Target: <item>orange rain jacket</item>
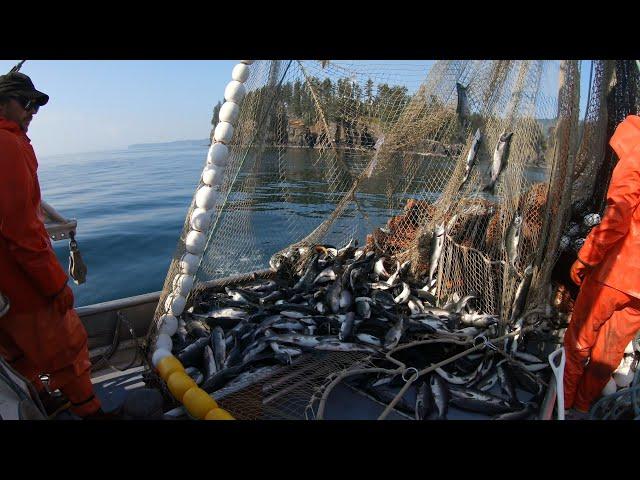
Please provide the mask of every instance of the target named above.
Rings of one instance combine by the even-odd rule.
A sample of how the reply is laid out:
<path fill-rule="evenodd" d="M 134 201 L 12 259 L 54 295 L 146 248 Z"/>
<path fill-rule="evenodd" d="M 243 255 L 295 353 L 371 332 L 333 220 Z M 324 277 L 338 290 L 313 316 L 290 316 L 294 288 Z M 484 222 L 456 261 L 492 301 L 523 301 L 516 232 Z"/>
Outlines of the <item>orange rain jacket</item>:
<path fill-rule="evenodd" d="M 29 139 L 16 123 L 0 117 L 0 291 L 8 297 L 11 305 L 10 312 L 19 313 L 36 310 L 49 304 L 54 296 L 63 289 L 69 278 L 58 261 L 43 223 L 43 218 L 40 205 L 41 197 L 37 173 L 38 163 Z"/>
<path fill-rule="evenodd" d="M 592 273 L 594 280 L 603 283 L 634 297 L 640 298 L 640 209 L 636 207 L 640 204 L 640 116 L 629 115 L 617 128 L 610 141 L 611 146 L 620 159 L 613 172 L 607 196 L 607 206 L 600 224 L 592 229 L 578 255 L 579 259 L 585 264 L 595 267 Z"/>

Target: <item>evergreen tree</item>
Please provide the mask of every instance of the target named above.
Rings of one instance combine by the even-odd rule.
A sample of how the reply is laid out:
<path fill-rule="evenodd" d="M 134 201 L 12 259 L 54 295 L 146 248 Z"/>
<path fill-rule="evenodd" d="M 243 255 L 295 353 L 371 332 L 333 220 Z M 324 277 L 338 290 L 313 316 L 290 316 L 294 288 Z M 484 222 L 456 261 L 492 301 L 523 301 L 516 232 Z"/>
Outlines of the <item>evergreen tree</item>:
<path fill-rule="evenodd" d="M 285 105 L 290 106 L 292 98 L 293 91 L 292 84 L 290 83 L 286 83 L 282 85 L 281 92 L 281 98 Z"/>
<path fill-rule="evenodd" d="M 293 116 L 298 117 L 302 117 L 301 92 L 301 83 L 298 81 L 296 81 L 293 86 L 292 99 L 291 103 Z"/>
<path fill-rule="evenodd" d="M 370 105 L 372 104 L 374 96 L 373 94 L 373 90 L 374 82 L 369 78 L 366 83 L 365 88 L 365 95 L 367 104 Z"/>

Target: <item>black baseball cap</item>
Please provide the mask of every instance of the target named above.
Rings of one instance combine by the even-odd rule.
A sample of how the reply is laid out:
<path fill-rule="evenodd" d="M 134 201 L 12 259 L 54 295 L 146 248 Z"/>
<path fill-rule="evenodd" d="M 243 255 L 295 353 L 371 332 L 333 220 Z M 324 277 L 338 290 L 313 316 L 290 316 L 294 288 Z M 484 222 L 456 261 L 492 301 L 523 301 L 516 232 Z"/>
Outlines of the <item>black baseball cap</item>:
<path fill-rule="evenodd" d="M 12 72 L 0 76 L 0 96 L 5 95 L 19 95 L 27 98 L 31 100 L 35 100 L 39 106 L 45 105 L 49 99 L 48 95 L 35 89 L 34 84 L 28 76 L 19 72 Z"/>

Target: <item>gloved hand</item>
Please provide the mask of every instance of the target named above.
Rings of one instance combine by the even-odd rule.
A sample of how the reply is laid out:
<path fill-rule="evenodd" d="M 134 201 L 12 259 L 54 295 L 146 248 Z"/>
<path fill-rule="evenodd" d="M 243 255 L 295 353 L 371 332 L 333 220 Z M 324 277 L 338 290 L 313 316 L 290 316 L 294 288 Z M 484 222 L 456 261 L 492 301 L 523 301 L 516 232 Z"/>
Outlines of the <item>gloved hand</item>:
<path fill-rule="evenodd" d="M 570 271 L 570 276 L 572 280 L 576 285 L 580 286 L 583 281 L 590 271 L 591 267 L 582 262 L 581 260 L 577 259 L 573 264 Z"/>
<path fill-rule="evenodd" d="M 69 309 L 73 308 L 74 300 L 74 296 L 72 291 L 68 285 L 65 286 L 53 299 L 54 308 L 63 316 Z"/>

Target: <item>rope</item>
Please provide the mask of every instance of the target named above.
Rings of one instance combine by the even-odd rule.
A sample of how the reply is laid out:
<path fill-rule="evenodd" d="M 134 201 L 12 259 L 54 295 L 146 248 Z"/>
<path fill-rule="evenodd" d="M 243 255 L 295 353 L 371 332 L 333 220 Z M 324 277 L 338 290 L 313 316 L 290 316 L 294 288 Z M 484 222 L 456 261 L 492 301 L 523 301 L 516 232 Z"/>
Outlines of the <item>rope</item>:
<path fill-rule="evenodd" d="M 640 368 L 638 368 L 635 373 L 633 381 L 631 387 L 631 398 L 632 404 L 634 411 L 636 417 L 640 416 L 640 396 L 637 394 L 640 393 Z M 636 351 L 636 356 L 638 353 Z"/>
<path fill-rule="evenodd" d="M 396 359 L 392 355 L 397 352 L 418 346 L 433 343 L 454 343 L 462 345 L 470 344 L 475 340 L 470 337 L 462 337 L 462 339 L 444 338 L 436 339 L 432 338 L 410 342 L 387 352 L 384 358 L 397 365 L 397 369 L 373 368 L 366 369 L 347 370 L 337 375 L 335 379 L 327 386 L 320 401 L 317 418 L 323 419 L 327 400 L 334 387 L 347 377 L 364 373 L 371 373 L 404 374 L 408 370 L 405 364 Z M 425 368 L 407 380 L 405 385 L 379 417 L 379 421 L 385 419 L 412 383 L 422 376 L 457 360 L 487 346 L 499 350 L 494 344 L 511 337 L 531 331 L 536 328 L 536 325 L 531 325 L 492 340 L 487 340 L 485 336 L 484 342 L 431 366 Z M 533 309 L 521 317 L 525 319 L 531 316 L 546 313 L 541 309 Z"/>
<path fill-rule="evenodd" d="M 112 369 L 120 372 L 125 371 L 132 367 L 137 362 L 139 354 L 141 354 L 143 361 L 146 361 L 146 356 L 144 355 L 144 351 L 138 340 L 133 327 L 126 317 L 126 315 L 118 311 L 116 324 L 114 329 L 113 340 L 108 352 L 102 355 L 91 367 L 92 372 L 97 370 L 104 363 Z M 132 340 L 134 341 L 135 345 L 134 357 L 127 366 L 123 368 L 119 368 L 115 366 L 109 361 L 118 349 L 120 341 L 119 337 L 122 321 L 127 325 Z"/>
<path fill-rule="evenodd" d="M 384 420 L 388 415 L 412 383 L 422 376 L 468 355 L 483 348 L 487 347 L 491 348 L 495 347 L 494 343 L 504 340 L 513 336 L 533 330 L 533 326 L 526 327 L 519 331 L 512 332 L 492 340 L 488 340 L 438 363 L 432 365 L 421 370 L 414 376 L 410 378 L 392 401 L 378 418 L 378 420 Z M 402 347 L 407 347 L 411 344 L 409 344 Z M 414 342 L 418 344 L 421 342 Z"/>
<path fill-rule="evenodd" d="M 601 398 L 590 410 L 590 419 L 594 420 L 599 419 L 606 420 L 619 418 L 629 406 L 622 399 L 628 400 L 624 397 L 629 397 L 629 401 L 635 417 L 640 416 L 640 405 L 638 401 L 638 395 L 640 392 L 640 367 L 636 372 L 632 383 L 630 387 L 624 389 Z M 600 412 L 604 413 L 600 417 Z"/>
<path fill-rule="evenodd" d="M 640 391 L 640 385 L 636 385 L 606 396 L 599 400 L 592 408 L 590 412 L 590 419 L 594 420 L 599 419 L 605 420 L 617 418 L 620 414 L 620 404 L 616 404 L 620 398 L 634 395 Z M 602 417 L 598 416 L 599 411 L 606 412 Z M 613 415 L 614 411 L 617 415 Z"/>
<path fill-rule="evenodd" d="M 337 375 L 335 379 L 328 385 L 323 394 L 319 404 L 317 419 L 323 420 L 327 400 L 332 390 L 342 381 L 346 378 L 352 376 L 365 373 L 386 373 L 390 375 L 404 374 L 406 371 L 411 370 L 416 371 L 414 367 L 407 368 L 405 364 L 392 357 L 395 352 L 415 347 L 416 346 L 434 343 L 453 343 L 464 345 L 471 343 L 475 340 L 467 336 L 465 340 L 458 340 L 450 338 L 444 339 L 429 339 L 416 341 L 408 343 L 389 351 L 384 358 L 399 366 L 395 369 L 381 368 L 361 368 L 353 370 L 347 370 Z M 491 345 L 490 349 L 496 346 L 494 344 L 516 335 L 525 333 L 534 329 L 534 326 L 523 327 L 520 331 L 512 332 L 492 340 L 488 340 L 435 364 L 418 371 L 408 379 L 403 387 L 394 398 L 378 418 L 379 421 L 385 419 L 407 390 L 416 380 L 424 375 L 455 361 L 474 352 Z M 528 312 L 527 316 L 539 313 L 544 313 L 540 310 Z"/>

